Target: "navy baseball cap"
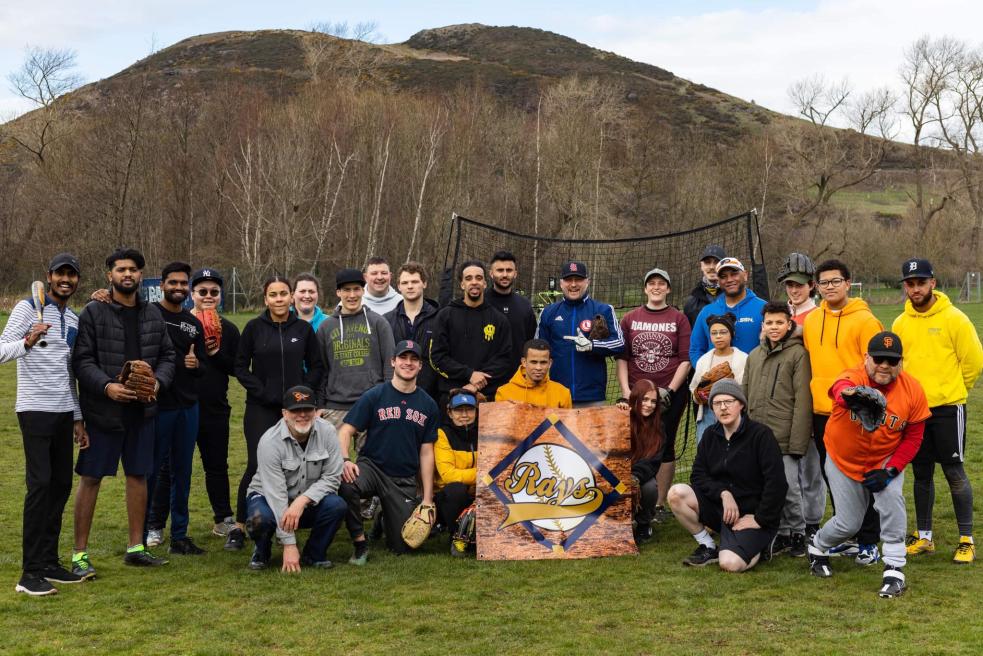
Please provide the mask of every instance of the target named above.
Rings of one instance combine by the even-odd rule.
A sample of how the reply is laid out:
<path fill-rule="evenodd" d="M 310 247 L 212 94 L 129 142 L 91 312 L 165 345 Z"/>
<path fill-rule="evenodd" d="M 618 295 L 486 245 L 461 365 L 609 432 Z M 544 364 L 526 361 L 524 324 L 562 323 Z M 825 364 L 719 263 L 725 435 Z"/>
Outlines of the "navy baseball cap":
<path fill-rule="evenodd" d="M 67 266 L 74 270 L 77 274 L 81 275 L 81 270 L 79 261 L 75 256 L 70 253 L 65 252 L 55 255 L 51 260 L 48 269 L 49 272 L 56 271 L 63 266 Z"/>
<path fill-rule="evenodd" d="M 468 406 L 477 407 L 477 402 L 475 396 L 466 392 L 462 392 L 455 395 L 449 400 L 448 405 L 452 409 L 464 406 Z"/>
<path fill-rule="evenodd" d="M 408 352 L 412 352 L 422 359 L 422 349 L 418 341 L 412 340 L 401 340 L 396 346 L 394 353 L 394 357 L 398 357 L 398 356 Z"/>
<path fill-rule="evenodd" d="M 900 337 L 894 333 L 889 331 L 882 331 L 873 336 L 868 344 L 867 351 L 868 356 L 891 357 L 902 358 L 902 345 Z"/>
<path fill-rule="evenodd" d="M 920 259 L 912 258 L 903 263 L 902 268 L 902 280 L 914 278 L 935 278 L 933 267 L 927 259 Z"/>
<path fill-rule="evenodd" d="M 289 388 L 285 393 L 282 400 L 284 409 L 288 410 L 311 409 L 316 408 L 314 392 L 308 386 L 299 385 Z"/>
<path fill-rule="evenodd" d="M 336 289 L 339 289 L 347 284 L 355 283 L 360 285 L 364 288 L 366 283 L 362 271 L 351 268 L 340 269 L 336 274 Z"/>
<path fill-rule="evenodd" d="M 202 268 L 193 272 L 190 280 L 190 284 L 192 288 L 200 282 L 209 281 L 215 282 L 221 287 L 223 287 L 223 277 L 217 270 L 209 268 Z"/>
<path fill-rule="evenodd" d="M 588 270 L 585 264 L 581 262 L 570 260 L 563 265 L 560 278 L 563 279 L 574 277 L 589 278 Z"/>
<path fill-rule="evenodd" d="M 711 244 L 706 247 L 700 257 L 701 262 L 709 258 L 713 258 L 719 261 L 726 257 L 726 253 L 722 246 L 715 244 Z"/>

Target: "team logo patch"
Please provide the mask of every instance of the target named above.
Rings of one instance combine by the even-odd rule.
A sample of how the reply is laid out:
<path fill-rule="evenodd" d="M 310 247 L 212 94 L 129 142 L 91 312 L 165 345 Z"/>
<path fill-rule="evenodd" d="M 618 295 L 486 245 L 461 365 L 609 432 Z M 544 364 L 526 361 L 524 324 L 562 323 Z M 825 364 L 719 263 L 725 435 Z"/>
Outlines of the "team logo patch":
<path fill-rule="evenodd" d="M 587 334 L 591 332 L 593 321 L 590 319 L 583 319 L 579 324 L 579 329 L 583 334 Z"/>
<path fill-rule="evenodd" d="M 495 334 L 495 326 L 492 324 L 486 324 L 483 329 L 484 339 L 487 341 L 493 341 Z"/>
<path fill-rule="evenodd" d="M 310 400 L 310 395 L 302 392 L 295 391 L 293 394 L 295 402 L 302 402 Z"/>
<path fill-rule="evenodd" d="M 885 336 L 883 339 L 884 346 L 887 348 L 891 348 L 892 347 L 894 342 L 893 337 L 889 336 Z"/>

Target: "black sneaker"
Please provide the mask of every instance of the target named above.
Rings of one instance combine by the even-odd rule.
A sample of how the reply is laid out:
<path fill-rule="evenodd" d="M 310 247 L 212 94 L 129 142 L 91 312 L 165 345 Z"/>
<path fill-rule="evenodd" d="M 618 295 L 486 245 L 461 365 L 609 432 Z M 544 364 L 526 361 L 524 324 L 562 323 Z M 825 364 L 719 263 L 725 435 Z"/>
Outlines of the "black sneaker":
<path fill-rule="evenodd" d="M 362 540 L 362 541 L 354 543 L 354 551 L 349 560 L 350 565 L 363 566 L 367 563 L 368 549 L 368 540 Z"/>
<path fill-rule="evenodd" d="M 155 567 L 168 564 L 168 560 L 161 557 L 157 557 L 143 547 L 137 551 L 128 551 L 125 555 L 123 561 L 125 565 L 140 567 Z"/>
<path fill-rule="evenodd" d="M 694 550 L 694 552 L 682 561 L 684 565 L 698 567 L 704 566 L 708 564 L 718 562 L 718 551 L 715 547 L 711 548 L 701 544 Z"/>
<path fill-rule="evenodd" d="M 310 567 L 318 569 L 329 569 L 333 567 L 332 561 L 326 559 L 324 560 L 316 561 L 306 557 L 302 557 L 300 562 L 302 566 L 306 567 Z"/>
<path fill-rule="evenodd" d="M 828 555 L 820 555 L 809 553 L 810 573 L 814 576 L 821 578 L 830 578 L 833 574 L 830 563 L 830 559 Z"/>
<path fill-rule="evenodd" d="M 57 594 L 57 590 L 49 581 L 42 577 L 34 574 L 30 574 L 25 572 L 18 583 L 15 587 L 15 592 L 24 593 L 30 596 L 44 596 Z"/>
<path fill-rule="evenodd" d="M 266 569 L 269 563 L 269 556 L 261 554 L 255 549 L 247 568 L 254 571 L 258 571 Z"/>
<path fill-rule="evenodd" d="M 812 539 L 819 530 L 820 528 L 819 524 L 806 524 L 805 534 L 806 538 L 806 543 L 808 544 L 812 542 Z"/>
<path fill-rule="evenodd" d="M 775 548 L 779 536 L 776 534 L 760 553 L 759 561 L 763 563 L 771 561 L 777 552 Z"/>
<path fill-rule="evenodd" d="M 40 576 L 51 583 L 59 583 L 66 584 L 79 583 L 87 579 L 87 577 L 68 571 L 60 565 L 52 566 L 46 568 L 40 572 Z"/>
<path fill-rule="evenodd" d="M 183 555 L 200 555 L 206 553 L 206 551 L 194 544 L 190 537 L 178 540 L 172 540 L 169 550 L 169 553 Z"/>
<path fill-rule="evenodd" d="M 238 551 L 244 549 L 245 535 L 243 530 L 237 526 L 228 531 L 227 539 L 224 546 L 224 550 L 231 551 Z"/>
<path fill-rule="evenodd" d="M 792 533 L 790 540 L 790 545 L 788 551 L 789 556 L 797 558 L 799 557 L 803 557 L 807 554 L 806 537 L 803 533 Z"/>
<path fill-rule="evenodd" d="M 674 518 L 672 511 L 661 505 L 656 505 L 653 511 L 652 522 L 658 524 L 665 523 Z"/>
<path fill-rule="evenodd" d="M 777 534 L 773 542 L 772 554 L 775 555 L 785 552 L 791 547 L 792 541 L 791 536 L 786 534 Z"/>
<path fill-rule="evenodd" d="M 902 570 L 886 564 L 883 572 L 882 585 L 877 593 L 880 598 L 893 598 L 901 596 L 906 589 L 905 576 Z"/>

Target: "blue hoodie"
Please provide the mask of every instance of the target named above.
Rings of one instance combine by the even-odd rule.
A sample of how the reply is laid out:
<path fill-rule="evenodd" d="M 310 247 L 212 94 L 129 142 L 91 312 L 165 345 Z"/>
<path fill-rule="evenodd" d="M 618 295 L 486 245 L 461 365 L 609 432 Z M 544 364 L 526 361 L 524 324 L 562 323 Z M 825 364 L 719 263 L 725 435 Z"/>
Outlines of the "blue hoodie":
<path fill-rule="evenodd" d="M 707 317 L 732 312 L 736 317 L 735 335 L 731 345 L 747 354 L 759 345 L 762 320 L 761 311 L 767 301 L 756 296 L 751 289 L 746 289 L 746 296 L 736 306 L 728 307 L 726 303 L 726 296 L 722 294 L 714 301 L 701 310 L 692 329 L 689 352 L 690 360 L 694 368 L 699 358 L 713 348 L 709 335 L 709 328 L 706 322 Z"/>

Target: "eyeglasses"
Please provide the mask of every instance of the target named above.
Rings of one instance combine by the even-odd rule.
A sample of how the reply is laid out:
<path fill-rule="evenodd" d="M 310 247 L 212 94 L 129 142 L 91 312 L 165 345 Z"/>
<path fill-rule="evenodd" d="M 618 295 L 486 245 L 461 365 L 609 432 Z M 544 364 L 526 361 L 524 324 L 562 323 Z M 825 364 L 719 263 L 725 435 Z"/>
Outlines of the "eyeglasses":
<path fill-rule="evenodd" d="M 727 330 L 718 330 L 716 331 L 710 331 L 709 335 L 714 336 L 729 336 L 730 332 Z"/>
<path fill-rule="evenodd" d="M 221 293 L 221 289 L 210 289 L 200 288 L 194 291 L 200 296 L 205 297 L 209 296 L 214 297 L 218 297 Z"/>
<path fill-rule="evenodd" d="M 898 357 L 882 356 L 871 356 L 872 359 L 875 365 L 881 365 L 885 363 L 892 367 L 897 367 L 902 359 Z"/>
<path fill-rule="evenodd" d="M 716 409 L 723 409 L 731 407 L 734 404 L 738 402 L 737 399 L 721 399 L 713 402 L 712 407 Z"/>
<path fill-rule="evenodd" d="M 823 288 L 834 287 L 841 285 L 847 279 L 840 277 L 836 278 L 828 279 L 818 281 L 818 285 Z"/>

